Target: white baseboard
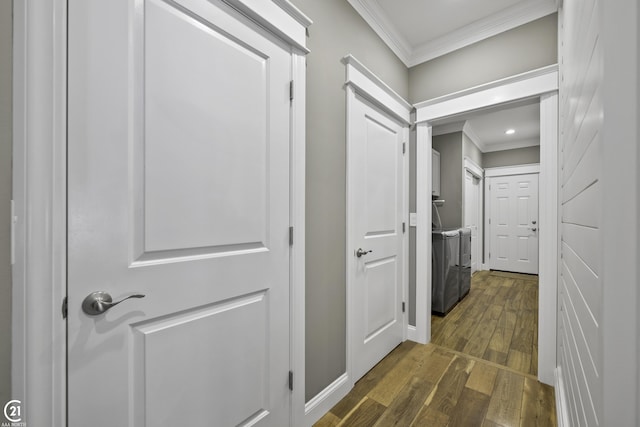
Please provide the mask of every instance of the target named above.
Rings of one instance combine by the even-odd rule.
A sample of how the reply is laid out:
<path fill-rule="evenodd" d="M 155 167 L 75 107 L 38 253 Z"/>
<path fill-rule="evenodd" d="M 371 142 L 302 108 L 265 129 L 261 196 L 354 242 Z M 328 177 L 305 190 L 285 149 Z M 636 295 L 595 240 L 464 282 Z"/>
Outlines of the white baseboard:
<path fill-rule="evenodd" d="M 407 340 L 417 342 L 417 331 L 416 326 L 407 325 Z"/>
<path fill-rule="evenodd" d="M 569 422 L 568 415 L 568 410 L 566 396 L 562 374 L 561 367 L 558 366 L 555 370 L 555 393 L 556 403 L 557 423 L 558 427 L 571 427 Z"/>
<path fill-rule="evenodd" d="M 481 264 L 481 271 L 486 271 L 490 270 L 489 266 L 490 265 L 482 263 L 484 264 Z"/>
<path fill-rule="evenodd" d="M 346 372 L 305 404 L 305 426 L 310 427 L 322 417 L 350 391 L 352 386 L 349 380 L 348 374 Z"/>

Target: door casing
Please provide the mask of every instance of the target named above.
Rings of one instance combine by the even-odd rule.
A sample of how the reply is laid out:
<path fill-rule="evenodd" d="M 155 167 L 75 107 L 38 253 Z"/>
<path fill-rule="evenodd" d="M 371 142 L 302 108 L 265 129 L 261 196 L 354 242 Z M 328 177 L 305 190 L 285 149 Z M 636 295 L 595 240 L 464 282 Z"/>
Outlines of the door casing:
<path fill-rule="evenodd" d="M 408 206 L 409 200 L 408 188 L 409 168 L 409 143 L 410 105 L 352 56 L 346 56 L 343 61 L 346 66 L 347 79 L 346 83 L 347 111 L 347 241 L 346 254 L 347 276 L 347 370 L 349 389 L 353 387 L 355 380 L 351 374 L 353 370 L 352 345 L 354 337 L 352 333 L 354 321 L 352 317 L 353 307 L 357 303 L 353 290 L 353 279 L 355 275 L 353 268 L 353 262 L 354 238 L 350 224 L 357 220 L 354 215 L 353 198 L 350 196 L 355 189 L 350 186 L 348 177 L 355 159 L 350 154 L 353 143 L 350 139 L 349 127 L 351 120 L 351 107 L 356 100 L 356 94 L 364 98 L 386 114 L 403 124 L 405 151 L 402 164 L 402 192 L 403 196 L 402 209 L 402 221 L 405 225 L 405 231 L 402 238 L 402 254 L 403 258 L 402 277 L 403 300 L 408 307 L 408 285 L 409 269 L 408 260 L 409 250 L 408 246 L 409 238 Z M 403 340 L 407 340 L 408 311 L 403 312 Z"/>
<path fill-rule="evenodd" d="M 540 98 L 541 126 L 541 146 L 539 223 L 546 226 L 539 234 L 540 261 L 538 379 L 543 383 L 554 384 L 556 361 L 556 316 L 558 255 L 558 65 L 552 65 L 430 100 L 415 104 L 417 133 L 416 164 L 417 193 L 416 198 L 417 229 L 416 234 L 416 259 L 431 259 L 431 192 L 432 183 L 430 170 L 432 143 L 432 126 L 439 120 L 453 117 L 473 111 L 478 111 L 497 105 L 534 98 Z M 429 343 L 431 335 L 431 262 L 416 264 L 416 340 L 421 343 Z"/>
<path fill-rule="evenodd" d="M 476 263 L 476 271 L 483 270 L 483 247 L 482 242 L 484 239 L 483 210 L 483 203 L 485 195 L 484 190 L 484 169 L 479 166 L 469 158 L 465 157 L 464 162 L 463 174 L 466 175 L 467 171 L 474 177 L 479 180 L 478 189 L 478 203 L 476 207 L 478 216 L 477 232 L 476 253 L 477 258 Z M 462 218 L 466 218 L 467 209 L 466 200 L 466 184 L 464 187 L 464 196 L 463 213 Z M 466 177 L 463 175 L 463 182 L 466 182 Z"/>
<path fill-rule="evenodd" d="M 66 426 L 66 323 L 62 315 L 66 307 L 66 185 L 66 148 L 67 0 L 23 0 L 14 4 L 13 190 L 14 205 L 12 291 L 12 398 L 23 401 L 24 421 L 34 425 Z M 292 73 L 295 89 L 291 112 L 291 224 L 295 230 L 295 239 L 291 254 L 291 357 L 294 374 L 292 404 L 292 425 L 304 424 L 304 356 L 305 200 L 305 82 L 306 29 L 312 21 L 294 7 L 279 6 L 277 2 L 255 2 L 247 0 L 222 0 L 228 4 L 260 23 L 292 47 Z"/>

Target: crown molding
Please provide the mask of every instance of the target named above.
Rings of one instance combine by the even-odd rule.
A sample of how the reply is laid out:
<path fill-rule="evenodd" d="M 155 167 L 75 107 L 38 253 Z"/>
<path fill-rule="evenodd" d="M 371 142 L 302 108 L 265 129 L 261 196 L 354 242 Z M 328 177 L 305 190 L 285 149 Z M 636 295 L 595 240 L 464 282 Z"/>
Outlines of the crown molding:
<path fill-rule="evenodd" d="M 466 26 L 423 44 L 413 47 L 391 22 L 375 0 L 348 0 L 352 6 L 407 67 L 412 67 L 517 27 L 556 12 L 558 8 L 558 0 L 526 0 L 512 6 L 488 17 L 476 21 Z"/>
<path fill-rule="evenodd" d="M 450 123 L 442 125 L 434 126 L 432 130 L 432 136 L 437 136 L 444 135 L 456 132 L 460 132 L 463 131 L 465 122 L 463 121 L 458 122 Z"/>
<path fill-rule="evenodd" d="M 517 4 L 490 16 L 474 22 L 468 25 L 429 42 L 415 47 L 412 52 L 409 68 L 486 39 L 538 19 L 556 12 L 557 8 L 555 0 L 529 0 Z"/>
<path fill-rule="evenodd" d="M 378 5 L 376 1 L 366 0 L 348 0 L 349 3 L 367 23 L 374 31 L 387 45 L 408 68 L 413 50 L 410 44 L 406 39 L 389 20 L 384 12 Z"/>
<path fill-rule="evenodd" d="M 463 133 L 466 134 L 469 139 L 477 146 L 479 150 L 483 153 L 487 152 L 487 146 L 480 138 L 475 131 L 470 123 L 466 121 L 463 128 Z"/>
<path fill-rule="evenodd" d="M 512 141 L 500 143 L 489 143 L 485 144 L 487 150 L 483 150 L 483 153 L 487 153 L 508 150 L 536 146 L 540 145 L 540 138 L 534 138 L 532 139 L 528 139 Z"/>
<path fill-rule="evenodd" d="M 468 121 L 464 123 L 463 131 L 467 136 L 479 149 L 483 153 L 487 153 L 536 146 L 540 146 L 540 139 L 538 138 L 523 139 L 505 142 L 493 143 L 481 140 L 471 124 Z"/>

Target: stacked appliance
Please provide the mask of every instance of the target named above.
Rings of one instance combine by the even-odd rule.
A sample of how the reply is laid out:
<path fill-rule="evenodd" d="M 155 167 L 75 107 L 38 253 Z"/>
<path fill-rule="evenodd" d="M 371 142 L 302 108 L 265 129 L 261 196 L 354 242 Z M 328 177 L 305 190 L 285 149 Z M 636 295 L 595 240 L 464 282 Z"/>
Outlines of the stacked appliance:
<path fill-rule="evenodd" d="M 436 205 L 434 202 L 433 206 L 435 210 L 433 218 L 437 221 L 433 224 L 432 239 L 432 313 L 440 315 L 445 315 L 461 300 L 469 293 L 471 276 L 471 230 L 467 228 L 459 228 L 447 230 L 442 230 Z"/>

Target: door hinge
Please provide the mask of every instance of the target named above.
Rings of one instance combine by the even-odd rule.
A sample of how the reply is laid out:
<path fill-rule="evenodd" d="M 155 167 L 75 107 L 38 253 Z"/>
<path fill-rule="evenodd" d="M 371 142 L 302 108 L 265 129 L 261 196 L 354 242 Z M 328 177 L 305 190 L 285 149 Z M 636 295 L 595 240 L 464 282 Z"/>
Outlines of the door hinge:
<path fill-rule="evenodd" d="M 402 302 L 402 312 L 405 313 L 406 306 L 405 302 Z"/>
<path fill-rule="evenodd" d="M 293 391 L 293 381 L 294 377 L 293 376 L 293 372 L 291 371 L 289 371 L 289 387 L 290 391 Z"/>
<path fill-rule="evenodd" d="M 15 253 L 16 229 L 18 217 L 15 214 L 15 204 L 13 200 L 11 200 L 11 214 L 10 223 L 11 221 L 10 230 L 11 241 L 10 246 L 10 257 L 11 265 L 15 265 Z"/>
<path fill-rule="evenodd" d="M 406 231 L 406 224 L 404 221 L 402 224 L 402 232 L 405 233 Z"/>
<path fill-rule="evenodd" d="M 294 81 L 292 80 L 291 79 L 289 87 L 290 91 L 290 101 L 293 101 L 294 97 Z"/>
<path fill-rule="evenodd" d="M 290 226 L 289 229 L 289 245 L 293 245 L 294 240 L 294 230 L 293 226 Z"/>
<path fill-rule="evenodd" d="M 68 301 L 67 297 L 64 297 L 63 300 L 61 310 L 63 319 L 66 319 L 68 314 Z"/>
<path fill-rule="evenodd" d="M 405 154 L 406 152 L 406 142 L 403 142 L 402 147 L 402 153 Z"/>
<path fill-rule="evenodd" d="M 489 224 L 491 224 L 491 218 L 489 218 L 488 221 Z"/>
<path fill-rule="evenodd" d="M 489 258 L 491 258 L 491 252 L 489 252 Z"/>

